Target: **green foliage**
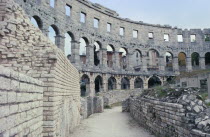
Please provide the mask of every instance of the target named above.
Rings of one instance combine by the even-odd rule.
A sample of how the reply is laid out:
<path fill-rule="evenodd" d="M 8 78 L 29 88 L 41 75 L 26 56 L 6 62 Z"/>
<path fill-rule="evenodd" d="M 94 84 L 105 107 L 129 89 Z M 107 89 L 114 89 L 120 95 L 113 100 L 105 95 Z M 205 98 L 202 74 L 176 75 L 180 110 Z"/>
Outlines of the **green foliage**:
<path fill-rule="evenodd" d="M 108 105 L 104 106 L 105 109 L 112 109 L 112 107 Z"/>

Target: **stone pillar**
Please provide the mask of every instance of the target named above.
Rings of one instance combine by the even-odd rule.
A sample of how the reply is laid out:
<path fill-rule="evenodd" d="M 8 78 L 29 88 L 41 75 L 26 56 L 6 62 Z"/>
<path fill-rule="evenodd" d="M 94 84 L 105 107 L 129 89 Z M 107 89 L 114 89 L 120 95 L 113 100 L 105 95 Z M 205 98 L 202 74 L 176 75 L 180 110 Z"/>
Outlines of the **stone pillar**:
<path fill-rule="evenodd" d="M 173 60 L 173 70 L 175 73 L 179 72 L 179 68 L 178 57 L 174 57 Z"/>
<path fill-rule="evenodd" d="M 119 52 L 115 51 L 114 53 L 115 59 L 115 65 L 114 65 L 116 69 L 119 69 L 120 68 L 119 57 Z"/>
<path fill-rule="evenodd" d="M 147 56 L 146 55 L 142 55 L 142 71 L 147 72 L 148 71 L 147 66 Z"/>
<path fill-rule="evenodd" d="M 144 89 L 148 89 L 148 81 L 146 79 L 143 84 Z"/>
<path fill-rule="evenodd" d="M 94 66 L 94 46 L 89 45 L 86 47 L 86 51 L 87 55 L 86 53 L 86 59 L 87 63 L 85 64 L 88 64 L 90 66 Z"/>
<path fill-rule="evenodd" d="M 165 62 L 164 64 L 165 60 L 164 62 L 164 56 L 159 56 L 159 70 L 161 71 L 165 71 Z"/>
<path fill-rule="evenodd" d="M 43 25 L 41 29 L 42 33 L 46 35 L 44 36 L 47 36 L 48 38 L 49 34 L 49 25 L 48 27 L 47 23 L 43 22 Z"/>
<path fill-rule="evenodd" d="M 130 81 L 130 89 L 134 89 L 134 78 L 131 78 Z"/>
<path fill-rule="evenodd" d="M 71 50 L 72 48 L 71 57 L 71 62 L 75 64 L 80 64 L 81 60 L 80 62 L 80 52 L 79 54 L 80 42 L 78 41 L 71 41 Z"/>
<path fill-rule="evenodd" d="M 205 57 L 200 57 L 199 63 L 201 63 L 199 65 L 201 69 L 205 69 Z"/>
<path fill-rule="evenodd" d="M 89 96 L 95 96 L 95 82 L 91 80 L 90 83 L 90 91 Z"/>
<path fill-rule="evenodd" d="M 133 53 L 129 53 L 128 56 L 128 61 L 127 66 L 128 70 L 133 71 L 134 69 L 133 55 Z"/>
<path fill-rule="evenodd" d="M 207 82 L 208 93 L 208 97 L 210 100 L 210 75 L 208 75 Z"/>
<path fill-rule="evenodd" d="M 192 66 L 191 57 L 187 57 L 186 59 L 186 63 L 187 71 L 192 71 Z"/>
<path fill-rule="evenodd" d="M 65 41 L 65 37 L 61 35 L 56 35 L 55 38 L 55 45 L 57 45 L 57 47 L 61 49 L 63 51 L 64 51 L 64 47 L 65 43 L 64 45 Z"/>
<path fill-rule="evenodd" d="M 122 79 L 116 78 L 116 82 L 117 86 L 116 84 L 116 89 L 119 90 L 121 89 L 121 80 Z"/>
<path fill-rule="evenodd" d="M 101 62 L 102 66 L 106 68 L 107 66 L 107 49 L 101 49 L 102 55 Z"/>

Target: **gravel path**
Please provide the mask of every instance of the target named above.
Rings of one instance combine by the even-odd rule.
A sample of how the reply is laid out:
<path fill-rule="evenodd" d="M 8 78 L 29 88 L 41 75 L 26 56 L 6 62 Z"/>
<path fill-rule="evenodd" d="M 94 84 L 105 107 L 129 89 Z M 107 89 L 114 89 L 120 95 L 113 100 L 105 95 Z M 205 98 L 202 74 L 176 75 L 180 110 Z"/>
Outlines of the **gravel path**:
<path fill-rule="evenodd" d="M 122 113 L 121 111 L 121 107 L 116 107 L 112 109 L 106 109 L 104 113 L 99 114 L 95 114 L 91 116 L 87 119 L 83 121 L 79 127 L 75 129 L 74 133 L 70 136 L 73 137 L 155 137 L 149 133 L 138 125 L 129 115 L 128 113 Z"/>

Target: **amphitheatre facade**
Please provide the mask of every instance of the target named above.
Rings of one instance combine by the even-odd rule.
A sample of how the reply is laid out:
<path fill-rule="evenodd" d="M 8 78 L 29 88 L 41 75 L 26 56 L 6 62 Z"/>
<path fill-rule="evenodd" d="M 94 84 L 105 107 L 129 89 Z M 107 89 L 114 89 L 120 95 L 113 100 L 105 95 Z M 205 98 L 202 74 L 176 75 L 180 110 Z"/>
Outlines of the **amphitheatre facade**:
<path fill-rule="evenodd" d="M 156 25 L 133 21 L 129 19 L 120 18 L 116 12 L 100 5 L 84 0 L 0 0 L 0 83 L 4 83 L 0 86 L 0 136 L 35 136 L 56 137 L 54 136 L 68 137 L 75 127 L 79 125 L 80 120 L 86 118 L 93 113 L 102 112 L 107 100 L 103 101 L 105 97 L 111 100 L 108 104 L 119 102 L 128 97 L 131 90 L 147 89 L 156 85 L 162 85 L 183 71 L 189 72 L 194 70 L 207 69 L 210 65 L 210 29 L 198 29 L 184 30 L 166 25 Z M 103 94 L 102 97 L 97 95 Z"/>

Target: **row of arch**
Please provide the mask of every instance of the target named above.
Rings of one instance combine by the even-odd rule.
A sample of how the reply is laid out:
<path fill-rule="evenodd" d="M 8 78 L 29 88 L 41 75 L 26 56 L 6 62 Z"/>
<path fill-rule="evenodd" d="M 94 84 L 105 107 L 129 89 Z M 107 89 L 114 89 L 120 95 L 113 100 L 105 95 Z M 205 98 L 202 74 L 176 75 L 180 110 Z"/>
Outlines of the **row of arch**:
<path fill-rule="evenodd" d="M 81 90 L 81 96 L 85 96 L 89 94 L 90 92 L 90 79 L 88 75 L 84 74 L 81 78 L 80 84 Z M 96 93 L 102 92 L 104 88 L 103 82 L 104 82 L 102 77 L 99 75 L 95 78 L 94 83 L 95 87 L 94 88 Z M 117 88 L 117 83 L 118 85 L 116 78 L 112 76 L 112 77 L 109 78 L 108 81 L 107 87 L 108 91 L 116 90 Z M 148 87 L 151 88 L 155 86 L 160 85 L 162 84 L 161 80 L 156 76 L 152 76 L 148 81 Z M 123 77 L 120 82 L 121 88 L 121 90 L 129 90 L 130 88 L 130 81 L 128 77 Z M 134 81 L 134 88 L 137 89 L 142 89 L 144 88 L 144 84 L 143 80 L 139 77 L 137 77 Z"/>
<path fill-rule="evenodd" d="M 129 58 L 132 58 L 133 66 L 137 66 L 142 65 L 142 54 L 140 50 L 136 49 L 133 54 L 132 57 L 127 57 L 128 53 L 128 49 L 124 47 L 120 48 L 119 51 L 116 51 L 113 45 L 107 45 L 107 66 L 111 68 L 116 60 L 115 54 L 113 53 L 118 52 L 119 54 L 119 66 L 124 69 L 128 68 L 129 62 Z M 148 51 L 147 55 L 149 58 L 147 64 L 149 70 L 159 69 L 157 67 L 159 64 L 159 59 L 160 55 L 158 51 L 154 49 L 152 49 Z M 89 46 L 89 42 L 87 38 L 85 37 L 81 37 L 79 43 L 80 41 L 79 53 L 80 57 L 80 61 L 84 64 L 88 63 L 87 62 L 86 53 L 87 55 L 87 47 Z M 94 59 L 93 61 L 95 66 L 102 64 L 102 54 L 100 51 L 102 48 L 102 44 L 98 41 L 97 40 L 94 44 L 93 49 Z M 65 55 L 69 58 L 70 58 L 72 50 L 71 44 L 74 40 L 74 36 L 71 32 L 67 32 L 65 35 L 65 45 L 64 49 Z M 60 33 L 58 27 L 54 25 L 49 26 L 49 31 L 48 35 L 51 41 L 55 44 L 57 44 L 57 38 L 56 38 Z M 173 68 L 173 55 L 171 52 L 167 52 L 164 54 L 164 58 L 165 66 L 169 68 Z M 182 68 L 186 68 L 187 63 L 186 59 L 187 57 L 185 53 L 181 51 L 178 55 L 178 63 L 181 69 Z M 199 64 L 200 55 L 196 52 L 193 52 L 191 56 L 191 60 L 192 66 L 197 67 L 201 64 Z M 37 16 L 33 16 L 31 19 L 32 23 L 37 27 L 41 29 L 42 29 L 43 25 L 41 19 Z M 210 52 L 205 53 L 205 65 L 210 65 Z M 138 71 L 139 67 L 135 69 Z"/>

